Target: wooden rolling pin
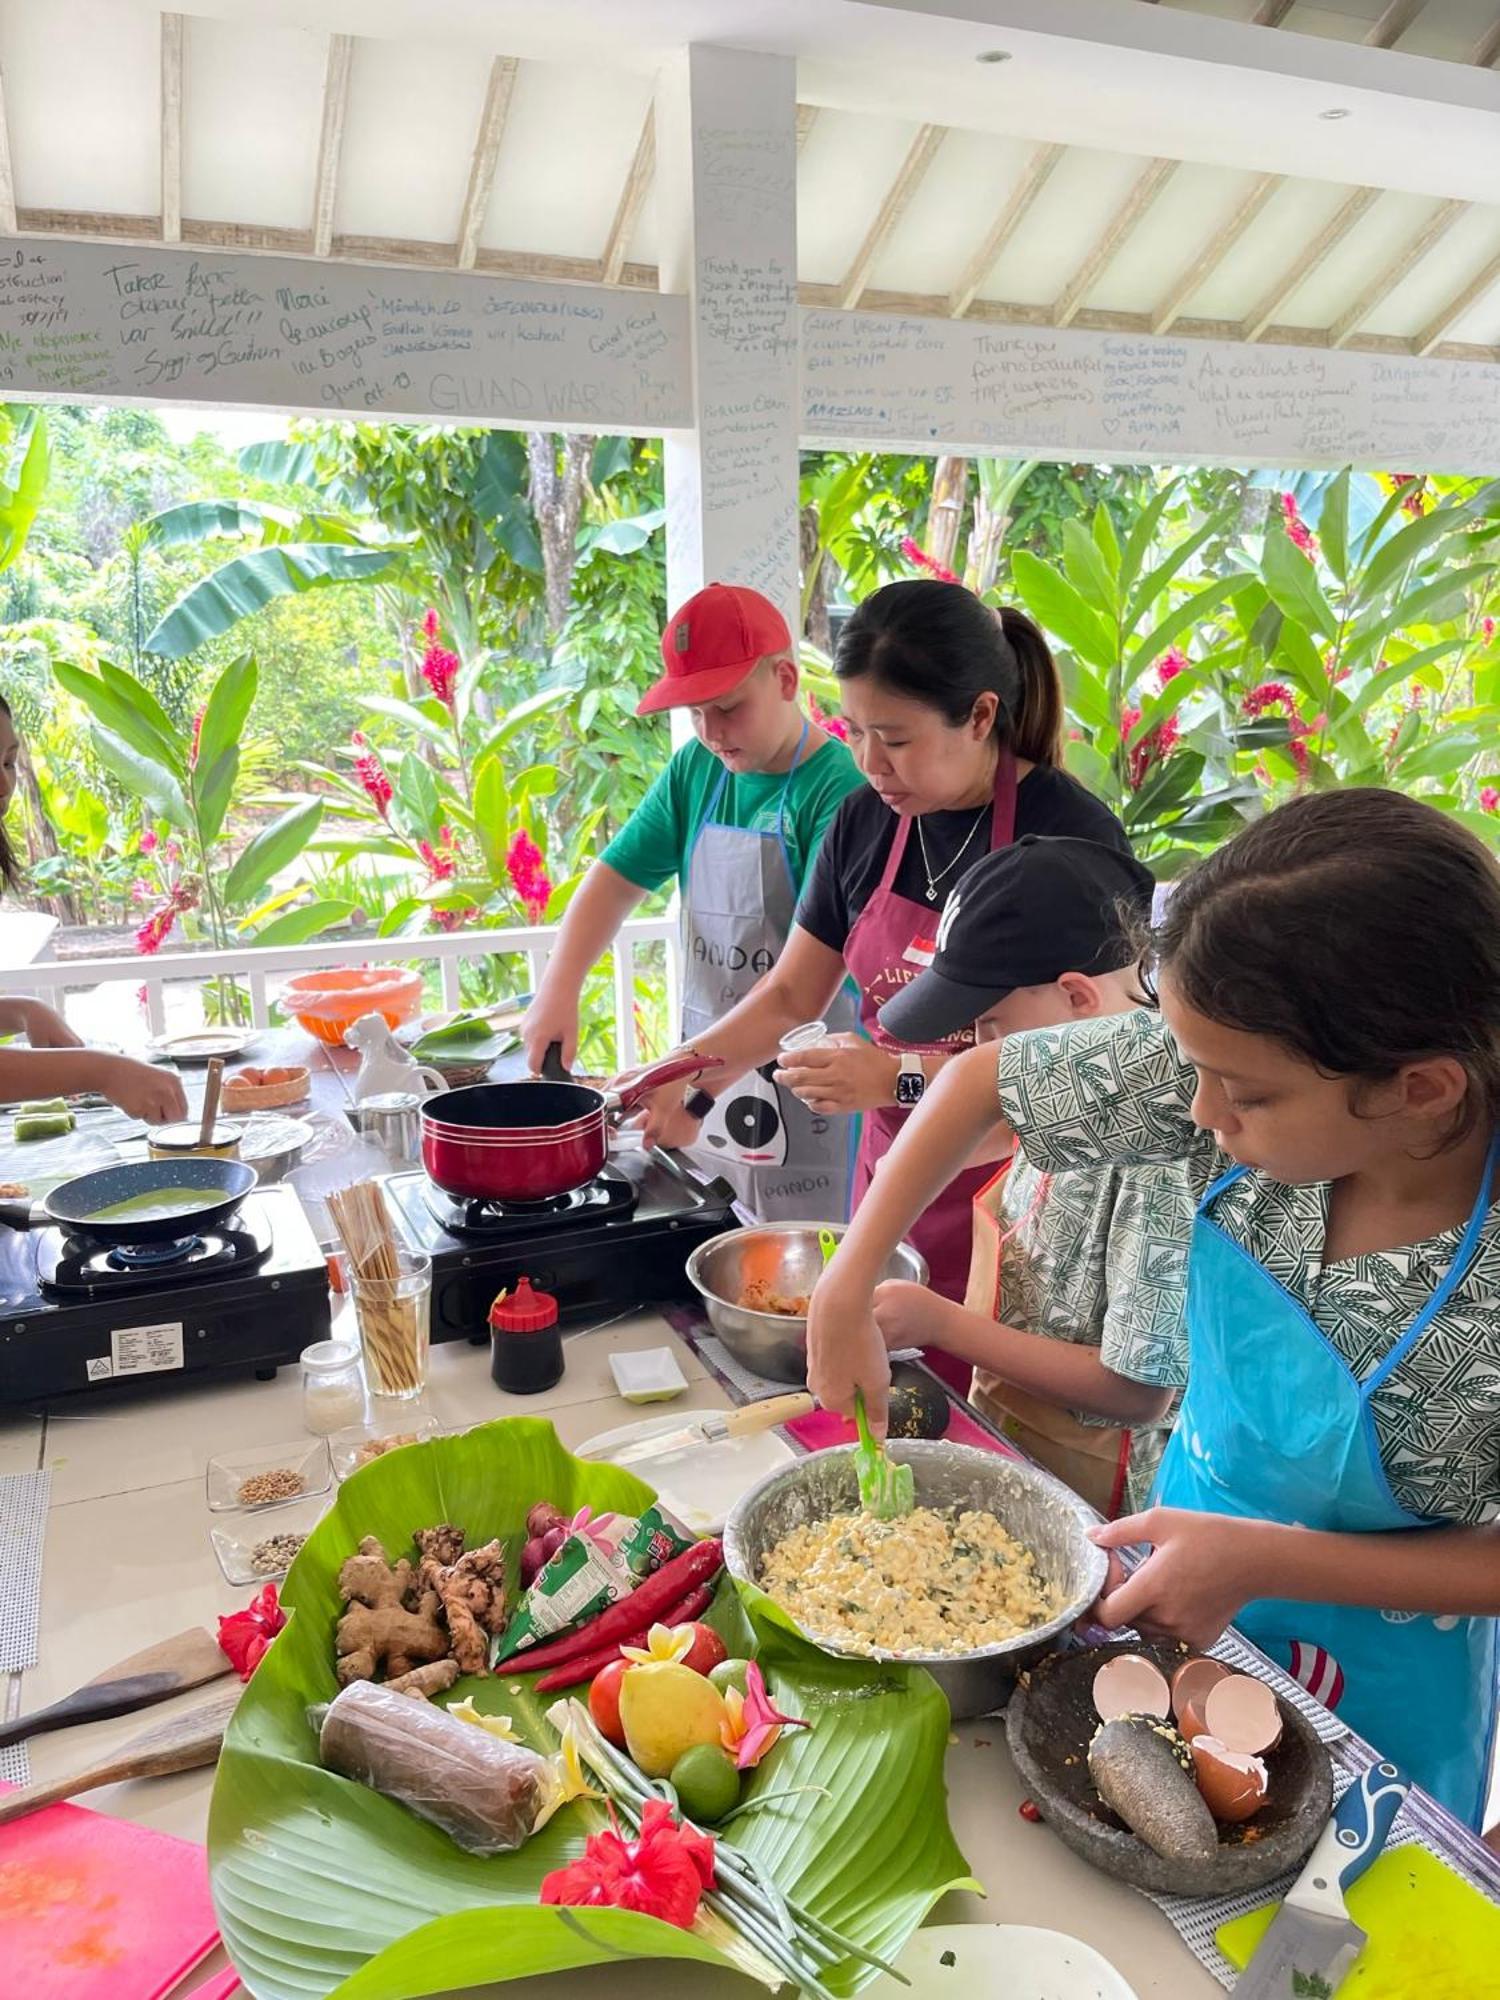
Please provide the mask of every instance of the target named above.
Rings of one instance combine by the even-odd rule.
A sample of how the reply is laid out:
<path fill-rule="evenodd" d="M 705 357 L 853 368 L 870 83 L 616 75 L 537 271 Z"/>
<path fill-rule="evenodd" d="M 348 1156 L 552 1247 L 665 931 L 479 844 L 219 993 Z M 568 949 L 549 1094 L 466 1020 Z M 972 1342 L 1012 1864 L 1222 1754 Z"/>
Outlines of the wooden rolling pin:
<path fill-rule="evenodd" d="M 232 1672 L 231 1664 L 205 1627 L 191 1628 L 123 1659 L 68 1695 L 43 1708 L 0 1725 L 0 1748 L 42 1733 L 138 1710 Z"/>
<path fill-rule="evenodd" d="M 238 1683 L 231 1689 L 220 1691 L 198 1706 L 131 1739 L 116 1755 L 60 1780 L 34 1784 L 0 1796 L 0 1823 L 5 1823 L 82 1792 L 123 1781 L 192 1769 L 215 1763 L 241 1690 Z"/>

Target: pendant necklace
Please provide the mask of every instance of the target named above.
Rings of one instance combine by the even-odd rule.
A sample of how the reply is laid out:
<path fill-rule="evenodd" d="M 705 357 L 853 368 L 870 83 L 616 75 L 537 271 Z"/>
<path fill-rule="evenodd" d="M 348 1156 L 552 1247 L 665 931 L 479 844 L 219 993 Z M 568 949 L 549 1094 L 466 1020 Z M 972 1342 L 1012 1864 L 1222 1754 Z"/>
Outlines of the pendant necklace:
<path fill-rule="evenodd" d="M 970 845 L 984 820 L 993 808 L 987 803 L 980 811 L 959 849 L 945 866 L 934 875 L 927 853 L 921 815 L 915 818 L 923 867 L 927 877 L 926 901 L 936 903 L 938 896 L 938 885 L 957 865 Z"/>

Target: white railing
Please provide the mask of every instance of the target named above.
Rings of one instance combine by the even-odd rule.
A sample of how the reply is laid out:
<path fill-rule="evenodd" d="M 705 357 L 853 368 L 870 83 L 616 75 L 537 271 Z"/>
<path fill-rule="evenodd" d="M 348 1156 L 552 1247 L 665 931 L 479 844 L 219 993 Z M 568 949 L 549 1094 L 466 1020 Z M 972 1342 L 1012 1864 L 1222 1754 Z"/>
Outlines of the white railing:
<path fill-rule="evenodd" d="M 153 1036 L 167 1032 L 166 987 L 201 984 L 220 976 L 231 976 L 248 988 L 252 1026 L 267 1028 L 274 996 L 268 986 L 279 975 L 381 963 L 437 963 L 445 1009 L 461 1005 L 460 969 L 464 962 L 500 955 L 526 955 L 532 991 L 540 980 L 557 933 L 556 927 L 536 926 L 387 938 L 372 936 L 266 948 L 254 947 L 36 963 L 0 973 L 0 992 L 32 994 L 64 1013 L 67 994 L 118 984 L 145 989 L 147 1019 Z M 633 997 L 637 954 L 642 945 L 665 944 L 667 1017 L 675 1030 L 680 979 L 679 935 L 676 921 L 670 917 L 631 920 L 622 925 L 612 957 L 615 1043 L 618 1069 L 629 1069 L 639 1060 Z"/>

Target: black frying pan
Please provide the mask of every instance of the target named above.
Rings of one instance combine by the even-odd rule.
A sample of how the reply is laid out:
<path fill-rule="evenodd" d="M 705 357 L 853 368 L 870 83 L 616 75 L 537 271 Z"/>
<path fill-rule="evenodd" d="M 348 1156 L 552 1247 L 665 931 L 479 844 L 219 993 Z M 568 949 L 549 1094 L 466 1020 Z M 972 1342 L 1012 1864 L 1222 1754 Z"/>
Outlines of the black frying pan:
<path fill-rule="evenodd" d="M 257 1183 L 256 1168 L 243 1162 L 189 1155 L 178 1159 L 123 1163 L 100 1169 L 61 1183 L 51 1194 L 35 1202 L 0 1201 L 0 1224 L 19 1229 L 59 1226 L 109 1246 L 167 1242 L 190 1236 L 228 1220 Z M 158 1218 L 134 1217 L 97 1221 L 97 1212 L 154 1189 L 202 1189 L 203 1205 Z"/>

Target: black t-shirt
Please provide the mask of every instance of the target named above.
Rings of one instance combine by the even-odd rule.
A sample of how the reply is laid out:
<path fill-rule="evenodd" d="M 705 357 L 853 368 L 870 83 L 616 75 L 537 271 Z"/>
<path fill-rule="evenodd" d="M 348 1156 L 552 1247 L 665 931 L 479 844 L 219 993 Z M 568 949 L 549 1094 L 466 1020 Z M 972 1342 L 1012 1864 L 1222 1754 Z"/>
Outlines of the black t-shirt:
<path fill-rule="evenodd" d="M 868 786 L 846 795 L 829 823 L 796 912 L 796 922 L 833 951 L 841 953 L 855 921 L 879 885 L 899 818 Z M 1106 806 L 1071 776 L 1056 768 L 1037 765 L 1018 783 L 1014 835 L 1070 836 L 1090 840 L 1126 853 L 1131 852 L 1122 824 Z M 925 814 L 920 821 L 927 857 L 938 883 L 937 910 L 969 866 L 989 850 L 988 826 L 975 833 L 956 868 L 942 873 L 973 831 L 980 807 L 957 810 Z M 911 831 L 893 887 L 897 893 L 924 904 L 928 880 L 915 826 Z"/>

